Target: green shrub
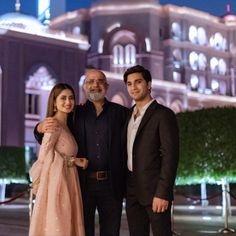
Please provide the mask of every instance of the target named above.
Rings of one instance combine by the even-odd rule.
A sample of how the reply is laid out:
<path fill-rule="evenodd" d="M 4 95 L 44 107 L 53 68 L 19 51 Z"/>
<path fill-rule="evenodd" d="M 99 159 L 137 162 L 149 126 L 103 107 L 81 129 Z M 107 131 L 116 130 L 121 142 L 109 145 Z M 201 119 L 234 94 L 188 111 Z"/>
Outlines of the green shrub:
<path fill-rule="evenodd" d="M 25 151 L 24 147 L 17 147 L 1 146 L 0 149 L 0 178 L 10 180 L 10 181 L 14 179 L 22 180 L 26 180 L 25 160 Z"/>
<path fill-rule="evenodd" d="M 177 114 L 180 132 L 180 159 L 177 177 L 177 184 L 192 184 L 201 182 L 203 180 L 209 183 L 213 183 L 225 177 L 231 182 L 236 182 L 236 107 L 225 107 L 223 108 L 214 108 L 204 109 L 192 112 L 186 112 Z"/>

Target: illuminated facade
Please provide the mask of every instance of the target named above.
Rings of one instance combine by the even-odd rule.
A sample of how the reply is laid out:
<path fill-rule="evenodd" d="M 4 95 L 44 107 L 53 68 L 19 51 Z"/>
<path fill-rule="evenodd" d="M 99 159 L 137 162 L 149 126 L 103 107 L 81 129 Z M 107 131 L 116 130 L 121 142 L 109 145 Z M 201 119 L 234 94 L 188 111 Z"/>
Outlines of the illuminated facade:
<path fill-rule="evenodd" d="M 136 0 L 122 1 L 115 0 L 107 2 L 100 2 L 88 10 L 83 9 L 65 14 L 54 19 L 49 26 L 53 29 L 58 29 L 76 34 L 84 34 L 88 36 L 91 47 L 88 53 L 88 64 L 106 71 L 113 89 L 108 96 L 129 107 L 132 103 L 126 93 L 122 80 L 122 74 L 126 68 L 138 64 L 144 65 L 151 71 L 154 79 L 152 89 L 152 95 L 161 103 L 170 107 L 176 112 L 198 109 L 205 107 L 236 105 L 235 89 L 236 83 L 236 21 L 234 16 L 228 14 L 223 18 L 214 17 L 207 13 L 184 7 L 179 7 L 172 5 L 161 5 L 153 0 Z"/>
<path fill-rule="evenodd" d="M 203 12 L 188 8 L 169 5 L 160 5 L 154 0 L 112 0 L 108 2 L 100 1 L 89 9 L 80 9 L 62 15 L 52 20 L 48 28 L 42 25 L 35 18 L 16 13 L 6 14 L 0 17 L 0 93 L 1 97 L 0 110 L 0 145 L 8 145 L 36 147 L 32 131 L 36 123 L 45 116 L 46 102 L 49 91 L 55 82 L 65 81 L 73 85 L 81 102 L 84 98 L 81 89 L 85 65 L 92 66 L 103 70 L 106 74 L 111 85 L 108 92 L 108 98 L 123 105 L 130 107 L 132 102 L 128 95 L 122 79 L 123 73 L 128 67 L 138 64 L 145 65 L 153 74 L 152 93 L 153 97 L 176 112 L 199 109 L 204 107 L 236 105 L 236 23 L 235 16 L 228 14 L 223 18 L 215 17 Z M 53 8 L 46 0 L 43 7 L 49 8 Z"/>
<path fill-rule="evenodd" d="M 86 39 L 80 36 L 75 36 L 56 31 L 53 32 L 44 27 L 36 18 L 27 16 L 19 13 L 8 13 L 0 17 L 0 145 L 7 146 L 25 146 L 30 147 L 36 150 L 36 142 L 33 136 L 33 130 L 38 121 L 45 118 L 48 94 L 52 87 L 57 82 L 63 82 L 71 84 L 75 89 L 77 95 L 78 80 L 84 73 L 86 57 L 86 53 L 89 46 Z"/>

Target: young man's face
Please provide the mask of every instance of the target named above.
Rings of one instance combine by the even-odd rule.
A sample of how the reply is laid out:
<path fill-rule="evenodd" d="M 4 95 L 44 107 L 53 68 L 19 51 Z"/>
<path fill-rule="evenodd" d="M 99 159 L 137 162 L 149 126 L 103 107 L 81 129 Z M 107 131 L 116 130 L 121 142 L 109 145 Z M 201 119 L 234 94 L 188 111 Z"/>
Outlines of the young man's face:
<path fill-rule="evenodd" d="M 92 102 L 96 101 L 103 100 L 107 91 L 108 87 L 108 85 L 106 79 L 103 74 L 98 71 L 94 70 L 92 70 L 86 74 L 86 78 L 84 82 L 83 88 L 86 96 L 88 100 L 92 101 Z"/>
<path fill-rule="evenodd" d="M 127 84 L 126 82 L 128 92 L 131 98 L 136 102 L 145 100 L 146 98 L 150 96 L 151 82 L 149 82 L 147 83 L 144 79 L 141 73 L 133 73 L 129 75 L 128 74 L 127 80 Z"/>

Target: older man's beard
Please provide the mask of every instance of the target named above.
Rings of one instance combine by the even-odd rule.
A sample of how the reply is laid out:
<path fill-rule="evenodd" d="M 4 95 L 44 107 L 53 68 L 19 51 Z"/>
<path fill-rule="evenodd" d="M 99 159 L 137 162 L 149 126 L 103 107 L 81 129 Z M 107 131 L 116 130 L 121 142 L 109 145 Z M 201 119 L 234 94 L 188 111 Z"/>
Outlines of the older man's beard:
<path fill-rule="evenodd" d="M 91 101 L 92 102 L 94 102 L 104 99 L 105 95 L 105 93 L 103 92 L 92 92 L 88 91 L 84 94 L 86 94 L 87 99 Z"/>

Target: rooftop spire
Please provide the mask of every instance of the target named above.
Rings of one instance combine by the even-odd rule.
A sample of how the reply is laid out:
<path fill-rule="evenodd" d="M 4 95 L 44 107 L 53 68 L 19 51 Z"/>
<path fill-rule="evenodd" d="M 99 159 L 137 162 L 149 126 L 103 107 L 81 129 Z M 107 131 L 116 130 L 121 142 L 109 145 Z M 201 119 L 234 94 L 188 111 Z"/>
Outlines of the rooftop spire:
<path fill-rule="evenodd" d="M 21 7 L 20 0 L 16 0 L 15 7 L 16 12 L 19 12 L 20 10 L 20 5 Z"/>
<path fill-rule="evenodd" d="M 232 5 L 228 4 L 227 3 L 226 8 L 227 13 L 231 13 L 231 6 Z"/>

